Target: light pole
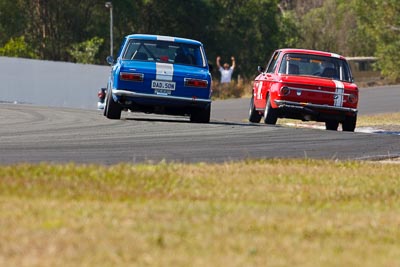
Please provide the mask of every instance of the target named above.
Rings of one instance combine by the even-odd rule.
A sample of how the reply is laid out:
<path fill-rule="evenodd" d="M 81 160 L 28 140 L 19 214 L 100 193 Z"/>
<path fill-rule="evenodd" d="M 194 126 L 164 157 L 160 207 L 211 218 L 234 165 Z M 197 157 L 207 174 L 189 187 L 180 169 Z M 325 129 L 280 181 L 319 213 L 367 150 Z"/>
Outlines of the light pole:
<path fill-rule="evenodd" d="M 110 55 L 112 58 L 113 54 L 113 13 L 112 8 L 113 10 L 112 2 L 106 2 L 105 5 L 106 8 L 110 9 Z"/>

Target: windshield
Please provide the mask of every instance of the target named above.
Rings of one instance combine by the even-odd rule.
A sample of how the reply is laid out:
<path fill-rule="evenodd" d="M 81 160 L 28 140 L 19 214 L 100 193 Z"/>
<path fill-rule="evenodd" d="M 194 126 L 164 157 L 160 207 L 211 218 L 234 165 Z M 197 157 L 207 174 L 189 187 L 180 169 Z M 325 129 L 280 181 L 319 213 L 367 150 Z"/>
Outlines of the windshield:
<path fill-rule="evenodd" d="M 305 54 L 286 54 L 283 58 L 282 62 L 280 66 L 279 73 L 285 74 L 298 75 L 304 75 L 317 76 L 336 80 L 340 80 L 350 82 L 352 81 L 350 70 L 346 61 L 342 59 L 334 57 L 329 57 L 313 55 Z"/>
<path fill-rule="evenodd" d="M 127 60 L 153 61 L 158 62 L 189 65 L 201 67 L 205 67 L 205 61 L 203 51 L 199 45 L 195 45 L 191 44 L 163 41 L 142 40 L 132 39 L 127 45 L 122 55 L 122 59 Z"/>

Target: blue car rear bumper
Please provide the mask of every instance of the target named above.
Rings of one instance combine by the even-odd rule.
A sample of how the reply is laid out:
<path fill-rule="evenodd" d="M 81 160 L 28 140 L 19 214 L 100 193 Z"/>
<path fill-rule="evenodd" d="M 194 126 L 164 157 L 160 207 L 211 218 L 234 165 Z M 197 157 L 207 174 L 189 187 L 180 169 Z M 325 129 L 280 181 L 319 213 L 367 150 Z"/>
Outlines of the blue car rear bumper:
<path fill-rule="evenodd" d="M 211 99 L 194 98 L 166 95 L 149 94 L 143 93 L 139 93 L 127 90 L 113 89 L 112 94 L 117 98 L 116 100 L 126 107 L 137 104 L 142 105 L 151 105 L 183 107 L 206 107 L 212 103 Z"/>

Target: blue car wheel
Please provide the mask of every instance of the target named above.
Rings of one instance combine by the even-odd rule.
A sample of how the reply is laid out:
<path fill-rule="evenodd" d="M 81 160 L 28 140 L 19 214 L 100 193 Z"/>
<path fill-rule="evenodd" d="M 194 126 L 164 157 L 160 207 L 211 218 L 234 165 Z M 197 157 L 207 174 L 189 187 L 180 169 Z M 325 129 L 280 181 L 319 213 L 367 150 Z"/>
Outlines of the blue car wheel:
<path fill-rule="evenodd" d="M 192 110 L 192 112 L 190 116 L 190 120 L 191 122 L 200 123 L 209 123 L 210 121 L 211 105 L 208 105 L 206 108 L 202 109 L 196 109 Z"/>
<path fill-rule="evenodd" d="M 105 116 L 109 119 L 120 119 L 122 110 L 121 106 L 117 103 L 114 100 L 110 91 L 107 95 L 107 101 L 105 109 Z"/>

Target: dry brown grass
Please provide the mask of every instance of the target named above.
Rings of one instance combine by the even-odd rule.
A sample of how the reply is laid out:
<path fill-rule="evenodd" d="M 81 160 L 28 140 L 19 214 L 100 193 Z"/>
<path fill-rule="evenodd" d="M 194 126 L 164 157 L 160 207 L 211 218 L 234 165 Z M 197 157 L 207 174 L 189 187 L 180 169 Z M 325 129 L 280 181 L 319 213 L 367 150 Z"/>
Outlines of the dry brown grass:
<path fill-rule="evenodd" d="M 212 89 L 213 93 L 212 94 L 213 99 L 225 99 L 236 98 L 247 97 L 251 96 L 252 86 L 252 82 L 240 80 L 239 82 L 237 81 L 233 81 L 230 83 L 226 83 L 222 84 L 217 81 L 214 80 L 212 84 Z"/>
<path fill-rule="evenodd" d="M 368 266 L 398 266 L 400 257 L 400 165 L 384 165 L 375 163 L 302 160 L 267 160 L 219 164 L 157 164 L 101 166 L 55 165 L 20 165 L 0 167 L 0 266 Z"/>
<path fill-rule="evenodd" d="M 390 130 L 400 131 L 400 113 L 382 113 L 384 114 L 380 114 L 365 116 L 361 116 L 359 117 L 357 122 L 357 126 L 363 126 L 376 127 L 385 129 Z"/>

